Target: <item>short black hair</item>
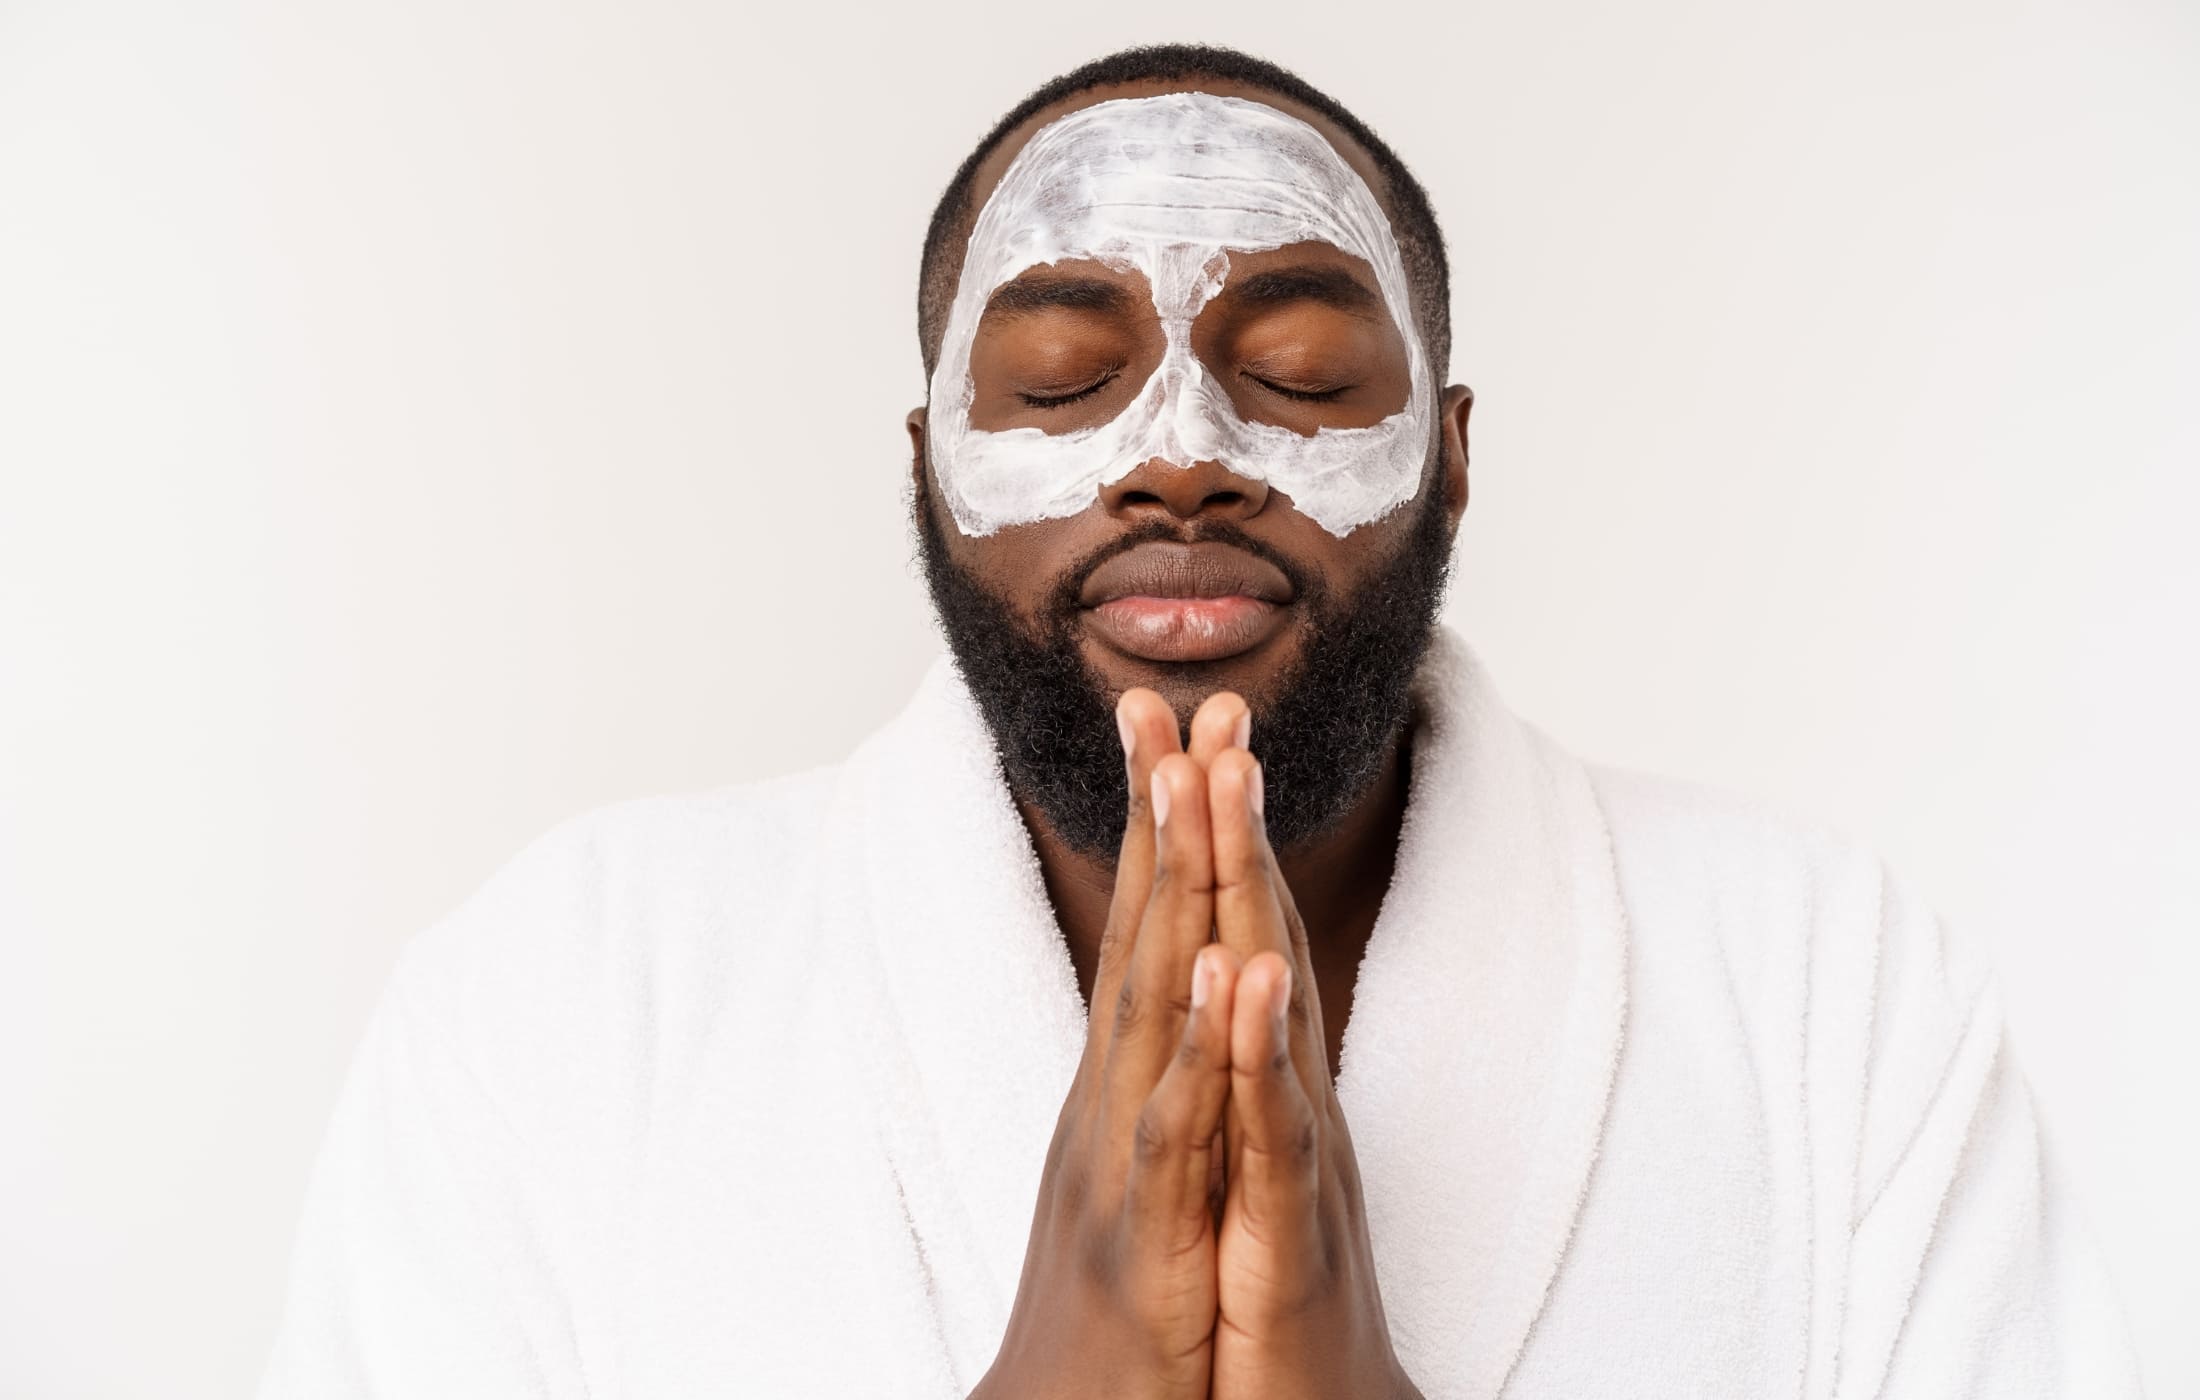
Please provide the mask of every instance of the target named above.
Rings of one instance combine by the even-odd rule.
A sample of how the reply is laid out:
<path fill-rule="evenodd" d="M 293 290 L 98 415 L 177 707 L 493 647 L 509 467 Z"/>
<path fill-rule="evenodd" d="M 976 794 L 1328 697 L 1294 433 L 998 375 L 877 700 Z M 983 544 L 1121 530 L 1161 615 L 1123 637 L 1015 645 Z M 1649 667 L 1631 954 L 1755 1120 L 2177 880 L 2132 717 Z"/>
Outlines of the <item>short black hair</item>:
<path fill-rule="evenodd" d="M 1232 80 L 1291 99 L 1331 119 L 1369 155 L 1385 178 L 1388 208 L 1434 382 L 1441 386 L 1447 377 L 1450 342 L 1448 266 L 1442 233 L 1426 192 L 1400 159 L 1369 127 L 1334 99 L 1279 65 L 1228 47 L 1171 44 L 1127 48 L 1089 62 L 1038 87 L 1001 118 L 961 164 L 934 209 L 924 241 L 918 289 L 918 337 L 927 383 L 935 367 L 960 265 L 959 253 L 976 215 L 971 195 L 977 169 L 1005 138 L 1038 111 L 1065 98 L 1097 88 L 1149 80 L 1174 81 L 1197 78 Z"/>

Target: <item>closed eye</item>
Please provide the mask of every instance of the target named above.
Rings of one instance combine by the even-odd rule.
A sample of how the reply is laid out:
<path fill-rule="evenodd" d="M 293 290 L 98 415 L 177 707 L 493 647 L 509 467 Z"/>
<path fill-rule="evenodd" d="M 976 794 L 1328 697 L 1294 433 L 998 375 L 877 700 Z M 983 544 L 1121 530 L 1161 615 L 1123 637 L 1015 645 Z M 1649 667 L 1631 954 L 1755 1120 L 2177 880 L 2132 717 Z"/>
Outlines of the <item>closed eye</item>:
<path fill-rule="evenodd" d="M 1272 382 L 1247 372 L 1246 377 L 1267 391 L 1288 399 L 1309 402 L 1333 401 L 1354 386 L 1344 385 L 1322 390 L 1305 390 L 1293 388 Z"/>
<path fill-rule="evenodd" d="M 1087 398 L 1115 379 L 1118 375 L 1112 371 L 1091 384 L 1067 393 L 1058 395 L 1036 395 L 1019 391 L 1017 397 L 1028 406 L 1039 408 L 1050 408 L 1062 406 Z"/>

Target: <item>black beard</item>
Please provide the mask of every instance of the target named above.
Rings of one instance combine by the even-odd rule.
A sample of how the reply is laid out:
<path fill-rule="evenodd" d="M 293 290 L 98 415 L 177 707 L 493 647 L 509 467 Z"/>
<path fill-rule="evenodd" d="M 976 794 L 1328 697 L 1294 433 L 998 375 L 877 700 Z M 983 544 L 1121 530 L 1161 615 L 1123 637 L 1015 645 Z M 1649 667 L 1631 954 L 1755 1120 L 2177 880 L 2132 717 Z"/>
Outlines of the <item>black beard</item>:
<path fill-rule="evenodd" d="M 1299 611 L 1300 659 L 1262 695 L 1245 695 L 1253 711 L 1251 750 L 1263 765 L 1265 820 L 1272 845 L 1287 851 L 1332 830 L 1376 778 L 1411 714 L 1410 685 L 1430 643 L 1451 560 L 1445 477 L 1440 467 L 1399 549 L 1349 595 L 1336 595 L 1317 577 L 1231 524 L 1205 520 L 1189 532 L 1160 519 L 1137 528 L 1064 571 L 1040 612 L 1040 635 L 1033 637 L 1010 607 L 952 559 L 928 498 L 915 500 L 921 565 L 954 661 L 991 731 L 1002 773 L 1013 794 L 1035 806 L 1055 835 L 1074 850 L 1113 862 L 1128 816 L 1124 761 L 1112 709 L 1117 696 L 1081 656 L 1077 638 L 1080 588 L 1091 571 L 1111 556 L 1146 541 L 1192 539 L 1230 544 L 1273 563 L 1291 581 Z M 1178 672 L 1194 687 L 1221 670 L 1216 663 L 1185 663 Z"/>

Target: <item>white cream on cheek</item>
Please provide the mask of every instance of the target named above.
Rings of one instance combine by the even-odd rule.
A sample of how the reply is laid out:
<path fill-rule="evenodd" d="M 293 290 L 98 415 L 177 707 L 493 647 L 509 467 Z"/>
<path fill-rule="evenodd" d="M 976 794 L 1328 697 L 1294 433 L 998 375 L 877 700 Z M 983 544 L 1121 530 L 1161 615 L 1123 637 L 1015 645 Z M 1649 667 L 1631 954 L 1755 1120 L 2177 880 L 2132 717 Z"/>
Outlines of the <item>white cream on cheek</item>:
<path fill-rule="evenodd" d="M 1106 101 L 1064 116 L 1035 133 L 1006 171 L 974 225 L 931 385 L 927 432 L 931 459 L 949 509 L 965 535 L 984 537 L 1006 526 L 1073 515 L 1089 506 L 1100 489 L 1155 459 L 1181 467 L 1212 460 L 1288 494 L 1298 510 L 1339 537 L 1411 500 L 1417 488 L 1434 416 L 1435 390 L 1413 323 L 1404 271 L 1388 221 L 1365 183 L 1312 126 L 1265 104 L 1195 91 Z M 1405 344 L 1412 384 L 1405 408 L 1373 425 L 1302 434 L 1284 426 L 1245 420 L 1190 347 L 1192 322 L 1223 285 L 1230 251 L 1255 251 L 1305 242 L 1325 242 L 1366 261 Z M 1059 435 L 1032 426 L 991 432 L 971 426 L 970 355 L 979 320 L 994 290 L 1030 267 L 1083 257 L 1147 278 L 1166 348 L 1153 373 L 1116 419 Z"/>

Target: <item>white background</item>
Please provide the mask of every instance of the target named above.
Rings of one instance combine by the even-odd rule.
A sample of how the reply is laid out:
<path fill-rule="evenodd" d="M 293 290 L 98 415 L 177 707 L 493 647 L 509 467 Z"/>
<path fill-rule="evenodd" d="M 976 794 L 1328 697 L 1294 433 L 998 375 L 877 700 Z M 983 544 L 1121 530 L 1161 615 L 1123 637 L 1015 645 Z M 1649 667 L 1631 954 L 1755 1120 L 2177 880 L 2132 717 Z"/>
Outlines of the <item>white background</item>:
<path fill-rule="evenodd" d="M 1997 950 L 2021 1059 L 2122 1285 L 2155 1396 L 2200 1396 L 2200 1143 L 2194 1107 L 2200 684 L 2194 658 L 2200 458 L 2200 14 L 2140 0 L 1847 3 L 1186 5 L 841 7 L 493 0 L 29 6 L 0 4 L 0 1396 L 208 1398 L 245 1394 L 270 1340 L 303 1182 L 348 1054 L 399 945 L 552 821 L 611 798 L 712 786 L 834 759 L 897 707 L 936 645 L 909 556 L 902 415 L 922 394 L 912 327 L 916 254 L 932 198 L 989 122 L 1041 79 L 1122 43 L 1172 37 L 1234 42 L 1301 69 L 1390 138 L 1431 188 L 1457 263 L 1455 378 L 1476 387 L 1471 500 L 1451 609 L 1517 707 L 1584 753 L 1742 788 L 1861 834 Z"/>

